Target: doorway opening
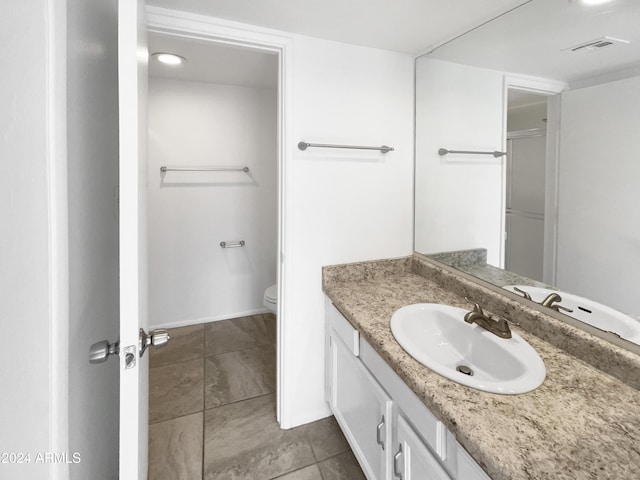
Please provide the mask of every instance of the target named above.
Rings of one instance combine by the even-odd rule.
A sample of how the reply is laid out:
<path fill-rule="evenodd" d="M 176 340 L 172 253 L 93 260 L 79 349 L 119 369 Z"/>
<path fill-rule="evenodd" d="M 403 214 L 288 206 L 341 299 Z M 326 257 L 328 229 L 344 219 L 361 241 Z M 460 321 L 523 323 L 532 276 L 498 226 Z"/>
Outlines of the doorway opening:
<path fill-rule="evenodd" d="M 543 282 L 545 209 L 546 137 L 547 111 L 547 96 L 509 88 L 507 111 L 507 137 L 506 190 L 504 265 L 506 270 Z"/>
<path fill-rule="evenodd" d="M 158 443 L 173 437 L 165 432 L 168 425 L 187 425 L 205 437 L 214 408 L 258 398 L 267 399 L 275 417 L 277 386 L 277 333 L 276 318 L 281 275 L 278 253 L 284 250 L 281 239 L 283 186 L 279 137 L 281 109 L 279 104 L 280 56 L 277 51 L 219 41 L 208 38 L 150 29 L 148 33 L 149 54 L 148 123 L 148 196 L 149 328 L 169 328 L 173 338 L 165 349 L 151 352 L 149 425 L 150 467 L 158 453 Z M 159 54 L 173 54 L 181 63 L 165 64 L 159 59 Z"/>
<path fill-rule="evenodd" d="M 556 247 L 557 163 L 557 149 L 559 126 L 559 87 L 555 85 L 541 86 L 538 81 L 533 87 L 525 80 L 507 79 L 505 87 L 505 138 L 508 155 L 505 164 L 503 185 L 504 189 L 504 248 L 503 265 L 506 270 L 548 284 L 553 284 L 555 280 Z"/>
<path fill-rule="evenodd" d="M 237 46 L 225 45 L 207 40 L 150 31 L 148 37 L 150 60 L 149 64 L 148 123 L 149 308 L 150 327 L 177 327 L 266 313 L 276 310 L 277 294 L 268 296 L 271 302 L 265 305 L 265 291 L 277 292 L 278 240 L 278 54 Z M 164 64 L 159 54 L 172 54 L 182 60 L 181 64 Z"/>

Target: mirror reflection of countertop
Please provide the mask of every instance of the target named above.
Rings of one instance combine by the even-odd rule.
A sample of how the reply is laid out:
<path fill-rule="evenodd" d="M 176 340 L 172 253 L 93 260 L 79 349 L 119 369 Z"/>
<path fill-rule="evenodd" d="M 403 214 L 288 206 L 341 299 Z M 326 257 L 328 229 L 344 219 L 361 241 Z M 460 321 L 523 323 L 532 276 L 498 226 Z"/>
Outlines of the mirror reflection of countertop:
<path fill-rule="evenodd" d="M 456 251 L 444 252 L 433 254 L 427 254 L 430 258 L 450 266 L 488 282 L 494 285 L 502 287 L 516 284 L 550 288 L 551 286 L 543 283 L 507 270 L 486 263 L 486 249 L 472 249 Z"/>
<path fill-rule="evenodd" d="M 473 286 L 467 281 L 444 278 L 434 265 L 416 257 L 328 267 L 323 268 L 323 288 L 327 296 L 422 401 L 454 434 L 459 442 L 493 479 L 526 479 L 537 478 L 571 479 L 586 478 L 611 479 L 636 478 L 640 469 L 640 396 L 638 391 L 640 359 L 636 355 L 595 339 L 599 346 L 608 350 L 612 368 L 625 364 L 628 375 L 625 382 L 598 369 L 558 347 L 564 340 L 550 343 L 522 328 L 512 328 L 534 347 L 545 363 L 547 376 L 543 384 L 531 393 L 508 396 L 477 391 L 444 378 L 423 366 L 406 353 L 393 337 L 389 324 L 392 315 L 398 308 L 415 303 L 439 303 L 466 308 L 472 307 L 464 295 L 480 301 L 482 286 Z M 565 339 L 569 344 L 583 337 L 589 343 L 586 333 L 575 329 L 575 337 Z M 547 321 L 541 313 L 530 310 L 536 324 Z M 554 319 L 548 318 L 550 329 L 559 328 Z M 593 346 L 588 346 L 584 355 L 590 355 Z M 487 289 L 485 295 L 497 295 Z M 573 327 L 562 325 L 566 332 Z"/>

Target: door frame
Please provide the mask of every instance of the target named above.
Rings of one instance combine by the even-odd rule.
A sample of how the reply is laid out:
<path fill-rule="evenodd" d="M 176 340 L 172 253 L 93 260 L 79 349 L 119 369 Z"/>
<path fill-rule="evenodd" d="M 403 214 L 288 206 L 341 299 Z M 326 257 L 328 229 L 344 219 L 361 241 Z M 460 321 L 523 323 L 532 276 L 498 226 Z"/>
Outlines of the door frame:
<path fill-rule="evenodd" d="M 566 82 L 527 76 L 506 74 L 504 78 L 503 85 L 503 151 L 507 150 L 507 130 L 508 90 L 520 90 L 548 97 L 547 104 L 547 136 L 545 170 L 545 202 L 543 282 L 554 286 L 556 278 L 557 246 L 558 179 L 558 172 L 560 121 L 560 94 L 569 87 Z M 501 267 L 504 268 L 505 256 L 506 206 L 506 197 L 507 181 L 506 162 L 504 162 L 502 176 L 502 193 L 501 220 L 503 236 L 501 244 Z"/>
<path fill-rule="evenodd" d="M 278 66 L 277 134 L 278 196 L 278 263 L 277 267 L 278 299 L 277 326 L 277 418 L 282 428 L 289 428 L 293 425 L 288 402 L 289 386 L 285 384 L 285 374 L 288 342 L 286 332 L 286 323 L 291 316 L 293 296 L 292 268 L 288 253 L 292 251 L 293 239 L 291 224 L 293 216 L 293 174 L 292 123 L 292 39 L 270 30 L 206 16 L 149 6 L 147 6 L 147 30 L 155 32 L 210 41 L 215 43 L 260 50 L 277 54 L 279 59 Z"/>

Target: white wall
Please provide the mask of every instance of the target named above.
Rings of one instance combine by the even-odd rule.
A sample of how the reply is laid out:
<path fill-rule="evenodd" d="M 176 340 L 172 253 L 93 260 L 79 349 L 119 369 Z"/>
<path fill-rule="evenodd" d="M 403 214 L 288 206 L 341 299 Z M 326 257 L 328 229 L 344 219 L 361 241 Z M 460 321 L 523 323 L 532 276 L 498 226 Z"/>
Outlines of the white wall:
<path fill-rule="evenodd" d="M 640 312 L 640 303 L 637 289 L 640 284 L 640 216 L 638 210 L 640 199 L 638 153 L 640 149 L 640 77 L 635 77 L 562 93 L 561 136 L 560 143 L 557 284 L 561 288 L 603 302 L 622 311 L 638 316 Z"/>
<path fill-rule="evenodd" d="M 538 128 L 546 128 L 547 124 L 544 120 L 547 118 L 547 105 L 546 98 L 541 102 L 511 107 L 508 108 L 507 117 L 507 131 L 510 132 Z"/>
<path fill-rule="evenodd" d="M 503 149 L 503 72 L 472 67 L 423 57 L 416 62 L 416 161 L 415 250 L 424 253 L 479 248 L 487 248 L 487 262 L 496 266 L 501 265 L 503 201 L 503 159 L 496 159 L 492 156 L 450 154 L 442 157 L 437 154 L 439 147 L 452 150 L 491 151 Z"/>
<path fill-rule="evenodd" d="M 51 344 L 50 316 L 51 308 L 49 293 L 51 287 L 49 213 L 48 128 L 47 123 L 48 109 L 47 96 L 48 54 L 46 46 L 50 16 L 46 9 L 47 0 L 29 2 L 5 1 L 0 5 L 0 60 L 4 66 L 0 81 L 0 172 L 4 184 L 0 191 L 0 223 L 3 227 L 0 237 L 0 323 L 2 327 L 0 338 L 0 383 L 3 392 L 0 396 L 0 452 L 30 452 L 34 461 L 36 453 L 50 450 L 51 419 L 49 410 L 51 399 L 49 379 L 53 372 L 50 366 Z M 0 478 L 40 479 L 48 478 L 49 465 L 32 463 L 27 465 L 0 464 Z"/>
<path fill-rule="evenodd" d="M 69 466 L 70 478 L 81 480 L 89 478 L 104 479 L 117 478 L 118 464 L 119 363 L 115 358 L 101 365 L 91 365 L 88 361 L 89 345 L 102 340 L 115 341 L 119 338 L 118 247 L 118 216 L 116 198 L 118 178 L 117 8 L 117 0 L 68 0 L 67 103 L 68 138 L 69 271 L 69 452 L 80 452 L 82 462 Z"/>
<path fill-rule="evenodd" d="M 264 311 L 263 296 L 265 288 L 276 283 L 277 251 L 277 101 L 275 89 L 253 88 L 157 78 L 152 78 L 149 85 L 149 290 L 150 326 L 174 326 L 236 317 Z M 248 166 L 251 172 L 159 172 L 162 165 L 181 167 L 208 166 Z M 244 248 L 222 249 L 219 242 L 243 239 L 246 243 Z"/>
<path fill-rule="evenodd" d="M 292 242 L 282 259 L 285 281 L 286 299 L 281 299 L 280 338 L 280 387 L 281 425 L 288 428 L 331 414 L 324 400 L 324 295 L 321 289 L 321 269 L 323 265 L 409 255 L 412 251 L 413 199 L 413 58 L 408 55 L 310 38 L 212 18 L 150 8 L 149 20 L 156 27 L 173 29 L 190 28 L 200 32 L 252 42 L 263 42 L 286 47 L 285 65 L 289 66 L 283 92 L 286 102 L 285 140 L 287 195 L 282 206 L 288 213 L 286 239 Z M 380 145 L 384 143 L 395 147 L 396 151 L 386 154 L 360 151 L 313 149 L 302 152 L 294 147 L 300 141 Z"/>
<path fill-rule="evenodd" d="M 289 389 L 285 394 L 289 416 L 282 419 L 284 425 L 293 426 L 330 414 L 324 398 L 324 296 L 321 289 L 321 266 L 326 265 L 408 255 L 412 252 L 413 102 L 413 59 L 408 55 L 297 36 L 293 36 L 293 135 L 288 137 L 293 146 L 301 140 L 311 142 L 393 146 L 396 150 L 387 154 L 376 152 L 320 149 L 294 150 L 292 167 L 293 197 L 293 217 L 290 222 L 294 244 L 284 261 L 292 263 L 292 278 L 288 278 L 291 310 L 285 325 L 284 377 Z"/>

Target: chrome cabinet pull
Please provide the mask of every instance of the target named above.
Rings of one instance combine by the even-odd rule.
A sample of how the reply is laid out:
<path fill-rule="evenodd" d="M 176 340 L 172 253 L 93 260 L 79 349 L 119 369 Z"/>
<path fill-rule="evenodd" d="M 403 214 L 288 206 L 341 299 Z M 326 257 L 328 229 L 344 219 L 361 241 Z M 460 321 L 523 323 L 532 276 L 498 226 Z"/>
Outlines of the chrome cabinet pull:
<path fill-rule="evenodd" d="M 385 424 L 385 418 L 383 414 L 381 421 L 377 426 L 376 433 L 377 444 L 381 446 L 382 450 L 386 449 L 385 448 L 384 440 L 381 437 L 381 431 Z"/>
<path fill-rule="evenodd" d="M 399 462 L 401 455 L 402 457 L 402 444 L 400 444 L 399 447 L 398 451 L 394 456 L 393 460 L 393 464 L 394 476 L 402 480 L 403 476 L 398 467 L 398 460 Z"/>

